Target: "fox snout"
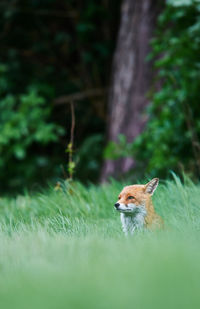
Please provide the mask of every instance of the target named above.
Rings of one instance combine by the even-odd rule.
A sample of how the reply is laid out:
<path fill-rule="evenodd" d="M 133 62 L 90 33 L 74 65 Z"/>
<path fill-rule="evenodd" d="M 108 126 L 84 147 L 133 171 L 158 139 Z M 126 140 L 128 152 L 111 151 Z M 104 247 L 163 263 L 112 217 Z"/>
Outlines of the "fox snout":
<path fill-rule="evenodd" d="M 136 205 L 132 203 L 126 204 L 117 202 L 117 203 L 114 204 L 114 206 L 116 210 L 116 211 L 123 212 L 135 212 L 137 210 L 137 206 Z"/>
<path fill-rule="evenodd" d="M 115 205 L 114 205 L 116 209 L 118 209 L 120 205 L 119 203 L 115 203 Z"/>

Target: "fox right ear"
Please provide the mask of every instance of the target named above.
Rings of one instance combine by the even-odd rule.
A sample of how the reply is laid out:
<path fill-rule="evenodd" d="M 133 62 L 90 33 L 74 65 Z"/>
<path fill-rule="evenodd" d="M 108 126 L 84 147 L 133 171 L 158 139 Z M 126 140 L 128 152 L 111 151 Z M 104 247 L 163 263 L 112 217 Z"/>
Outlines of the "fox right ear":
<path fill-rule="evenodd" d="M 153 178 L 151 181 L 146 184 L 145 189 L 145 193 L 149 193 L 149 194 L 153 195 L 153 194 L 157 187 L 159 182 L 159 178 Z"/>

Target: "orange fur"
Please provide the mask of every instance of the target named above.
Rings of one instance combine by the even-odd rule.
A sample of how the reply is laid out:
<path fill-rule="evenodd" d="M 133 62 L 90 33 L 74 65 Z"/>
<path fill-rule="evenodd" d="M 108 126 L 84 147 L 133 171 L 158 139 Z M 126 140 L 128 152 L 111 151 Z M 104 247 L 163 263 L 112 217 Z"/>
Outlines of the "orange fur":
<path fill-rule="evenodd" d="M 119 196 L 119 198 L 116 204 L 123 205 L 128 208 L 129 203 L 133 204 L 136 206 L 136 210 L 140 208 L 140 207 L 144 207 L 146 211 L 146 214 L 144 218 L 144 227 L 152 229 L 153 228 L 161 228 L 163 225 L 163 221 L 162 219 L 155 211 L 151 197 L 157 186 L 159 181 L 157 178 L 153 178 L 148 184 L 144 185 L 132 185 L 124 187 Z M 117 210 L 121 210 L 119 209 L 115 206 Z"/>

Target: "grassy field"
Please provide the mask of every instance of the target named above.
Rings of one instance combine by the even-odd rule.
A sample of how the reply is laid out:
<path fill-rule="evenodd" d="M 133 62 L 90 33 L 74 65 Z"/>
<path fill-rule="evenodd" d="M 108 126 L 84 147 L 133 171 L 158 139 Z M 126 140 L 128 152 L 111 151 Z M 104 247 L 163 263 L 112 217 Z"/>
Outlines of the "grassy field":
<path fill-rule="evenodd" d="M 122 233 L 119 215 L 114 210 L 113 205 L 123 185 L 116 182 L 100 187 L 91 186 L 87 189 L 78 183 L 71 185 L 63 185 L 59 191 L 52 189 L 32 196 L 28 194 L 21 195 L 16 198 L 0 198 L 0 308 L 28 309 L 90 308 L 98 309 L 123 308 L 149 309 L 162 308 L 200 308 L 200 186 L 195 185 L 188 180 L 182 185 L 179 179 L 175 177 L 174 181 L 164 183 L 159 186 L 153 198 L 156 209 L 165 221 L 165 230 L 157 232 L 145 231 L 137 234 L 133 237 L 126 238 Z"/>

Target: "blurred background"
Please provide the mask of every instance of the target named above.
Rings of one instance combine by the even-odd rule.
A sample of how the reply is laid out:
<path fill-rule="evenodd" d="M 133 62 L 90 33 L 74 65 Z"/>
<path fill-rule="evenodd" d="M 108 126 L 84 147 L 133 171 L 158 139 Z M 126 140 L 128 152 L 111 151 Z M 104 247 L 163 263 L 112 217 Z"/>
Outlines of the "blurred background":
<path fill-rule="evenodd" d="M 49 182 L 57 183 L 58 179 L 74 178 L 86 183 L 107 181 L 109 177 L 135 179 L 147 177 L 167 177 L 172 170 L 179 174 L 185 173 L 198 180 L 200 173 L 200 1 L 190 0 L 142 0 L 138 1 L 128 0 L 59 0 L 1 0 L 0 5 L 0 165 L 0 191 L 12 192 L 21 191 L 24 187 L 35 189 Z"/>

